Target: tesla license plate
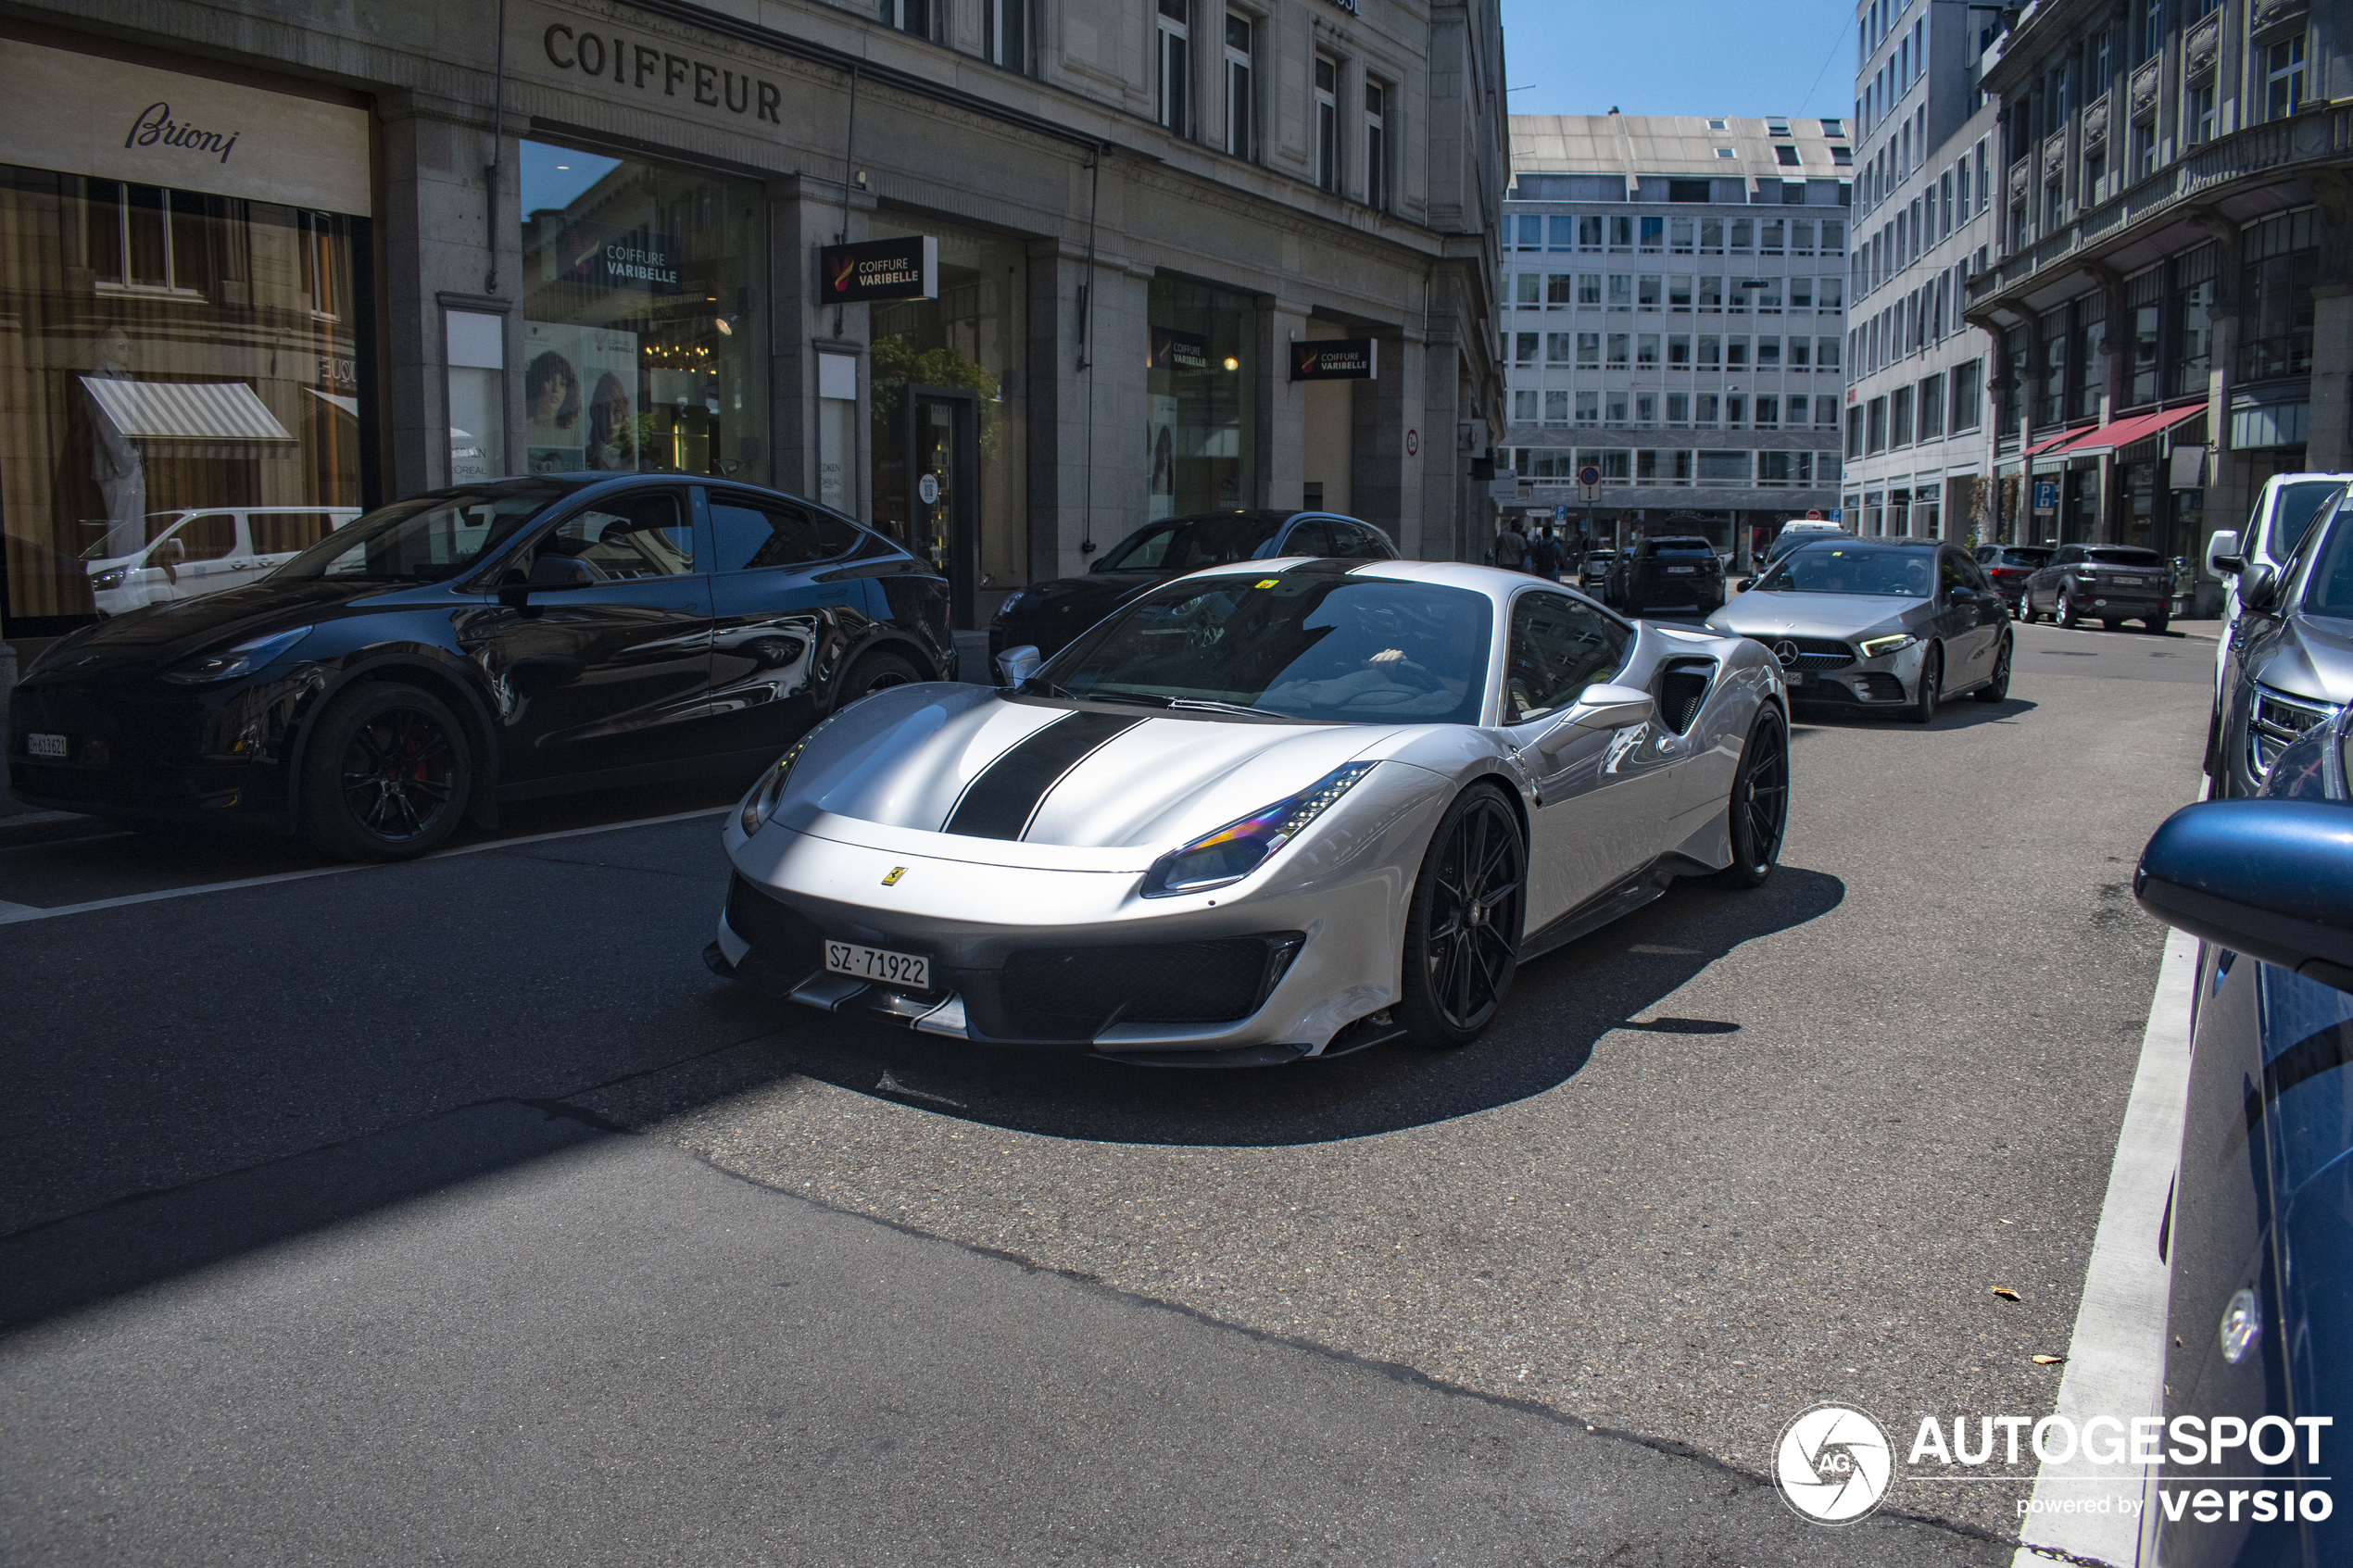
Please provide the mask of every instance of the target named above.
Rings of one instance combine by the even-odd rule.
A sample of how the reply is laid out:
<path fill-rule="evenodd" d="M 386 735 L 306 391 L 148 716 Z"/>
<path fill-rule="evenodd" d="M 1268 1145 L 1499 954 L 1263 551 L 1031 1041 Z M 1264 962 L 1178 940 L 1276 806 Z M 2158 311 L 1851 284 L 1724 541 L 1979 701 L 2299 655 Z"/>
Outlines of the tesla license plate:
<path fill-rule="evenodd" d="M 857 945 L 828 941 L 826 945 L 826 966 L 829 971 L 875 982 L 922 990 L 929 990 L 929 958 Z"/>
<path fill-rule="evenodd" d="M 70 752 L 67 735 L 54 734 L 31 733 L 27 736 L 29 755 L 36 758 L 66 759 Z"/>

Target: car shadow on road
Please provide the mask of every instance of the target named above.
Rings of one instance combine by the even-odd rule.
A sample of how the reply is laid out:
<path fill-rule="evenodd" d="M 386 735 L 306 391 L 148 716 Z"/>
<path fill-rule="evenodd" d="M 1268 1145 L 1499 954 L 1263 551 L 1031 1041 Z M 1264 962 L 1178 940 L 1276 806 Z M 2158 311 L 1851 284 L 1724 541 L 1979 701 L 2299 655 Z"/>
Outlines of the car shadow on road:
<path fill-rule="evenodd" d="M 1467 1047 L 1442 1053 L 1403 1039 L 1335 1059 L 1269 1068 L 1203 1072 L 1137 1067 L 1079 1055 L 979 1047 L 838 1021 L 795 1034 L 781 1053 L 794 1072 L 854 1091 L 998 1127 L 1072 1139 L 1164 1145 L 1282 1146 L 1375 1135 L 1475 1114 L 1552 1090 L 1574 1080 L 1613 1030 L 1695 1035 L 1737 1034 L 1735 1021 L 1641 1017 L 1740 944 L 1807 923 L 1838 906 L 1845 884 L 1829 874 L 1784 865 L 1763 889 L 1735 893 L 1697 879 L 1682 882 L 1634 916 L 1523 966 L 1495 1026 Z"/>
<path fill-rule="evenodd" d="M 2037 703 L 2012 696 L 1998 703 L 1985 704 L 1966 698 L 1943 704 L 1928 726 L 1913 725 L 1894 712 L 1873 712 L 1845 708 L 1798 708 L 1793 710 L 1793 737 L 1801 738 L 1811 729 L 1887 729 L 1901 733 L 1966 729 L 1979 725 L 2019 719 L 2037 709 Z"/>

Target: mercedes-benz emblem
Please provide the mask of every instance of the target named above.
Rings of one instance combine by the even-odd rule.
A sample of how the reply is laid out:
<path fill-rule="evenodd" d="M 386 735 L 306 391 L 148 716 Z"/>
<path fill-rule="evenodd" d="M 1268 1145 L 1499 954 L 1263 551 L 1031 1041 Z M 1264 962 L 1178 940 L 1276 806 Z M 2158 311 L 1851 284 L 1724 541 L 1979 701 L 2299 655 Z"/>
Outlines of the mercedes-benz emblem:
<path fill-rule="evenodd" d="M 1785 638 L 1775 645 L 1772 651 L 1780 664 L 1785 669 L 1793 668 L 1799 660 L 1800 651 L 1793 641 Z"/>

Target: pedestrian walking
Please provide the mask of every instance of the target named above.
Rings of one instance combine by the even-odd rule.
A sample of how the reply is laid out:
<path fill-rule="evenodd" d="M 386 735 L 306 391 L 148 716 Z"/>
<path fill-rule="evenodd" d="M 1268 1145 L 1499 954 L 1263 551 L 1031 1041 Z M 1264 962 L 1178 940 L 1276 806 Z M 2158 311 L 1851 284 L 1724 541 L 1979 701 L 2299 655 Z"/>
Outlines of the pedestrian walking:
<path fill-rule="evenodd" d="M 1523 571 L 1529 543 L 1516 521 L 1507 521 L 1495 538 L 1492 553 L 1494 564 L 1504 570 Z"/>
<path fill-rule="evenodd" d="M 1563 559 L 1562 547 L 1552 525 L 1547 524 L 1530 546 L 1528 570 L 1549 582 L 1558 582 Z"/>

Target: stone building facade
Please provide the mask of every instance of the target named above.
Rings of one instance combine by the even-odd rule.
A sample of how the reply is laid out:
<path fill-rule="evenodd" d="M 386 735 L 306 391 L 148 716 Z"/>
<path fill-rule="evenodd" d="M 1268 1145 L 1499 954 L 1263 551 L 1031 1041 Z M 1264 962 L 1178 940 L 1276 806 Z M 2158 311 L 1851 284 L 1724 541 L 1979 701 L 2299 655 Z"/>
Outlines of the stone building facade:
<path fill-rule="evenodd" d="M 2196 563 L 2214 529 L 2241 527 L 2262 480 L 2275 472 L 2353 468 L 2348 386 L 2353 363 L 2353 3 L 2344 0 L 2046 0 L 2025 12 L 1985 56 L 1982 84 L 2000 97 L 1999 238 L 1992 263 L 1969 281 L 1967 317 L 1991 335 L 2001 537 L 2143 544 Z M 2197 591 L 2208 608 L 2219 592 L 2209 579 Z"/>
<path fill-rule="evenodd" d="M 955 583 L 958 620 L 977 626 L 1021 583 L 1071 571 L 1156 515 L 1322 501 L 1381 525 L 1411 558 L 1476 557 L 1491 529 L 1488 439 L 1504 408 L 1494 295 L 1506 162 L 1501 28 L 1494 0 L 543 0 L 364 7 L 230 0 L 34 0 L 0 21 L 12 86 L 0 122 L 0 513 L 6 533 L 0 613 L 12 638 L 56 635 L 92 613 L 82 558 L 94 546 L 138 546 L 158 514 L 255 512 L 189 534 L 186 568 L 222 571 L 360 508 L 486 474 L 648 468 L 738 477 L 824 500 L 932 554 Z M 827 305 L 823 246 L 884 240 L 937 266 L 934 297 Z M 1373 339 L 1371 378 L 1293 381 L 1291 342 Z"/>

